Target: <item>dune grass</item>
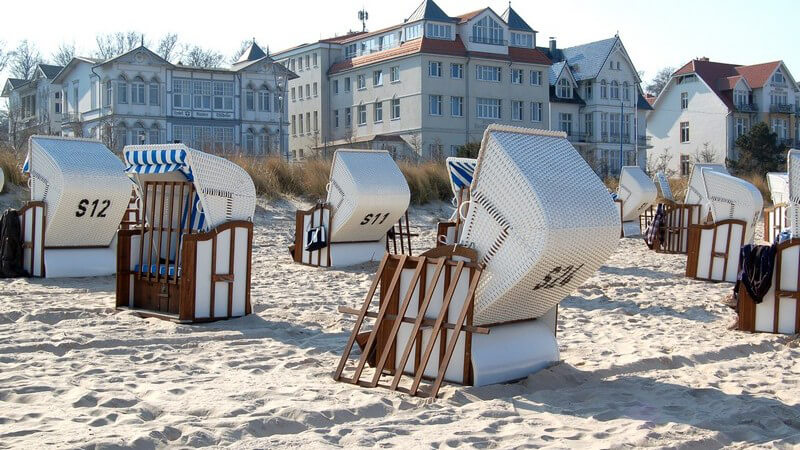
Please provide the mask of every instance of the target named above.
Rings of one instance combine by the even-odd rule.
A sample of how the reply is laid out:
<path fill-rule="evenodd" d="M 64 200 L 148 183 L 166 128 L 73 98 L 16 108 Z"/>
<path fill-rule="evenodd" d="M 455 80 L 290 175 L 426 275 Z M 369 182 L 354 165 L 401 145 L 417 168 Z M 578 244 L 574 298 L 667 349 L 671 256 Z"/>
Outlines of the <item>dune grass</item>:
<path fill-rule="evenodd" d="M 21 172 L 22 156 L 8 147 L 0 147 L 0 168 L 3 172 L 5 177 L 5 186 L 3 188 L 3 192 L 8 192 L 8 185 L 14 184 L 17 185 L 24 185 L 26 177 Z"/>

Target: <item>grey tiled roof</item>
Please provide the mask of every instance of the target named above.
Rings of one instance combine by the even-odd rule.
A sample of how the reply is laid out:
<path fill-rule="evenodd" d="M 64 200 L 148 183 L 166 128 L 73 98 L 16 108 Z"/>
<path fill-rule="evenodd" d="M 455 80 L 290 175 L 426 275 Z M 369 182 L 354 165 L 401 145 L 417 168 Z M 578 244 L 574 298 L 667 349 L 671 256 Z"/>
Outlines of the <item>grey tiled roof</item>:
<path fill-rule="evenodd" d="M 8 78 L 7 80 L 10 84 L 13 89 L 15 89 L 20 86 L 28 82 L 28 80 L 22 79 L 12 78 Z"/>
<path fill-rule="evenodd" d="M 577 81 L 595 78 L 599 73 L 618 39 L 619 38 L 615 36 L 607 39 L 562 49 L 557 51 L 561 55 L 551 55 L 548 50 L 548 56 L 555 61 L 562 61 L 566 60 L 572 68 L 573 75 Z"/>
<path fill-rule="evenodd" d="M 549 84 L 554 86 L 556 82 L 564 67 L 566 63 L 563 61 L 558 62 L 554 63 L 550 66 L 549 75 Z"/>
<path fill-rule="evenodd" d="M 429 20 L 451 22 L 456 20 L 447 15 L 433 0 L 424 0 L 414 12 L 409 17 L 405 22 L 414 22 L 420 20 Z"/>
<path fill-rule="evenodd" d="M 63 66 L 44 64 L 39 64 L 39 68 L 41 69 L 44 74 L 46 78 L 51 79 L 55 78 L 56 75 L 64 68 Z"/>
<path fill-rule="evenodd" d="M 509 6 L 502 16 L 503 20 L 508 24 L 510 30 L 520 31 L 534 33 L 532 32 L 536 32 Z"/>
<path fill-rule="evenodd" d="M 237 62 L 238 63 L 249 61 L 254 61 L 262 58 L 266 56 L 265 52 L 253 41 L 252 44 L 248 48 L 241 56 Z"/>

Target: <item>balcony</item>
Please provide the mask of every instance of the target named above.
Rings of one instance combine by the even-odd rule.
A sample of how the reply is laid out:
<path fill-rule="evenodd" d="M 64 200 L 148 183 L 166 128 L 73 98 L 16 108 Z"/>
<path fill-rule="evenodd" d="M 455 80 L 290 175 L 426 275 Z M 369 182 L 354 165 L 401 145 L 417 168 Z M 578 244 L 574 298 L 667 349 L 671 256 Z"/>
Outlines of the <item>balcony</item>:
<path fill-rule="evenodd" d="M 77 123 L 81 121 L 81 114 L 76 112 L 71 112 L 67 113 L 62 113 L 62 121 L 61 119 L 62 124 L 71 123 Z"/>
<path fill-rule="evenodd" d="M 770 112 L 772 113 L 776 113 L 791 114 L 794 112 L 795 108 L 793 105 L 787 104 L 772 104 L 774 105 L 770 105 Z"/>
<path fill-rule="evenodd" d="M 739 112 L 750 113 L 757 113 L 758 109 L 757 105 L 750 103 L 739 103 L 735 105 L 735 110 Z"/>
<path fill-rule="evenodd" d="M 468 40 L 472 43 L 489 45 L 508 46 L 508 40 L 497 39 L 489 37 L 477 36 L 470 36 Z"/>
<path fill-rule="evenodd" d="M 591 142 L 590 138 L 587 133 L 572 132 L 568 132 L 567 137 L 570 142 L 579 143 L 587 143 Z"/>

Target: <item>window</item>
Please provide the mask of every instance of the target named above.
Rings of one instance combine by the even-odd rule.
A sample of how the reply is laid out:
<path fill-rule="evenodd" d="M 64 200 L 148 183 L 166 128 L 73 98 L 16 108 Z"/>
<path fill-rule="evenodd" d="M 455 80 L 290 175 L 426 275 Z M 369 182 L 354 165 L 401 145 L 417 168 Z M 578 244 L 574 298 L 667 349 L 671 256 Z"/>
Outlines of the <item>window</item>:
<path fill-rule="evenodd" d="M 594 128 L 593 113 L 589 113 L 585 114 L 585 132 L 587 137 L 591 137 L 594 135 L 593 130 L 594 132 Z"/>
<path fill-rule="evenodd" d="M 451 39 L 451 26 L 447 25 L 440 24 L 434 23 L 427 23 L 426 37 L 438 39 Z"/>
<path fill-rule="evenodd" d="M 125 80 L 119 80 L 117 83 L 117 104 L 128 104 L 128 89 L 127 84 Z"/>
<path fill-rule="evenodd" d="M 160 106 L 160 84 L 157 80 L 152 80 L 149 84 L 149 98 L 148 98 L 150 106 Z"/>
<path fill-rule="evenodd" d="M 531 102 L 531 122 L 541 122 L 542 120 L 543 104 L 540 102 Z"/>
<path fill-rule="evenodd" d="M 511 83 L 514 84 L 522 84 L 523 82 L 523 70 L 521 69 L 511 69 Z"/>
<path fill-rule="evenodd" d="M 530 84 L 533 85 L 541 85 L 542 76 L 542 72 L 533 70 L 531 71 L 530 72 Z"/>
<path fill-rule="evenodd" d="M 361 74 L 357 75 L 357 89 L 360 90 L 366 89 L 366 85 L 365 76 L 364 74 Z"/>
<path fill-rule="evenodd" d="M 313 113 L 313 130 L 318 133 L 319 129 L 318 123 L 319 125 L 318 116 L 318 111 L 315 110 Z"/>
<path fill-rule="evenodd" d="M 736 118 L 735 129 L 735 134 L 736 138 L 737 138 L 747 133 L 748 125 L 748 120 L 745 118 L 738 117 L 740 118 Z"/>
<path fill-rule="evenodd" d="M 562 78 L 558 81 L 557 92 L 557 96 L 560 98 L 572 98 L 572 87 L 568 79 Z"/>
<path fill-rule="evenodd" d="M 55 92 L 54 95 L 55 100 L 54 103 L 54 111 L 57 115 L 61 113 L 61 105 L 62 107 L 61 100 L 61 93 L 59 92 Z"/>
<path fill-rule="evenodd" d="M 310 69 L 310 55 L 306 54 L 308 55 L 305 55 L 305 68 L 306 70 Z"/>
<path fill-rule="evenodd" d="M 592 99 L 593 95 L 593 88 L 592 84 L 589 80 L 585 85 L 584 90 L 586 99 L 588 100 Z"/>
<path fill-rule="evenodd" d="M 429 95 L 429 114 L 433 116 L 442 116 L 442 95 Z"/>
<path fill-rule="evenodd" d="M 351 81 L 350 77 L 345 77 L 344 82 L 344 92 L 350 92 L 351 90 Z"/>
<path fill-rule="evenodd" d="M 339 92 L 339 80 L 333 80 L 333 90 L 334 94 L 338 94 Z"/>
<path fill-rule="evenodd" d="M 689 155 L 681 154 L 680 157 L 680 175 L 685 177 L 689 176 L 690 170 L 690 157 Z"/>
<path fill-rule="evenodd" d="M 736 90 L 734 92 L 734 96 L 735 104 L 738 106 L 746 105 L 749 104 L 748 91 Z"/>
<path fill-rule="evenodd" d="M 293 102 L 296 101 L 296 88 L 292 87 L 291 90 L 291 98 Z"/>
<path fill-rule="evenodd" d="M 614 142 L 617 142 L 621 133 L 621 119 L 619 113 L 611 113 L 609 115 L 610 131 L 610 135 L 616 138 L 615 139 Z"/>
<path fill-rule="evenodd" d="M 451 78 L 456 79 L 462 79 L 463 77 L 463 64 L 451 63 L 450 68 L 451 66 L 451 75 L 450 73 Z"/>
<path fill-rule="evenodd" d="M 391 102 L 391 118 L 392 120 L 396 120 L 400 118 L 400 99 L 392 99 Z"/>
<path fill-rule="evenodd" d="M 501 99 L 483 98 L 476 98 L 476 116 L 480 119 L 501 119 Z"/>
<path fill-rule="evenodd" d="M 390 68 L 390 80 L 392 83 L 400 81 L 399 80 L 399 67 L 395 66 Z"/>
<path fill-rule="evenodd" d="M 108 107 L 111 106 L 112 97 L 113 93 L 113 82 L 109 80 L 109 81 L 106 82 L 106 89 L 104 101 L 104 106 Z"/>
<path fill-rule="evenodd" d="M 374 118 L 373 118 L 375 123 L 380 123 L 383 121 L 382 106 L 382 102 L 376 102 L 375 101 L 373 110 L 374 112 Z"/>
<path fill-rule="evenodd" d="M 305 95 L 307 99 L 310 99 L 311 97 L 311 93 L 310 84 L 306 84 L 305 87 Z"/>
<path fill-rule="evenodd" d="M 686 143 L 690 142 L 690 135 L 689 122 L 681 122 L 680 125 L 680 142 L 682 143 Z"/>
<path fill-rule="evenodd" d="M 334 112 L 333 121 L 333 126 L 334 128 L 338 128 L 339 126 L 339 110 L 337 109 L 332 112 Z"/>
<path fill-rule="evenodd" d="M 149 129 L 148 143 L 151 144 L 159 144 L 161 139 L 160 138 L 160 129 L 159 129 L 155 126 Z"/>
<path fill-rule="evenodd" d="M 530 34 L 526 34 L 511 32 L 510 35 L 510 45 L 515 47 L 532 48 L 533 46 L 533 36 Z"/>
<path fill-rule="evenodd" d="M 145 86 L 144 82 L 141 78 L 137 77 L 131 84 L 131 104 L 144 105 L 145 103 Z"/>
<path fill-rule="evenodd" d="M 428 65 L 429 67 L 429 76 L 432 77 L 441 77 L 442 75 L 442 63 L 437 61 L 429 61 Z"/>
<path fill-rule="evenodd" d="M 408 26 L 404 28 L 405 36 L 405 40 L 412 40 L 421 37 L 422 31 L 422 24 L 416 24 L 414 25 Z"/>
<path fill-rule="evenodd" d="M 79 85 L 77 80 L 73 84 L 73 100 L 74 104 L 73 109 L 76 113 L 79 112 Z M 35 94 L 31 96 L 33 101 L 33 105 L 31 109 L 32 111 L 32 115 L 35 115 L 36 111 L 36 96 Z"/>
<path fill-rule="evenodd" d="M 97 108 L 97 80 L 93 77 L 90 82 L 90 101 L 91 109 L 93 110 Z"/>
<path fill-rule="evenodd" d="M 312 61 L 313 67 L 318 67 L 317 55 L 318 54 L 314 53 L 312 55 Z"/>
<path fill-rule="evenodd" d="M 248 130 L 246 134 L 245 145 L 245 149 L 248 155 L 249 154 L 253 154 L 255 150 L 255 137 L 254 133 L 250 130 Z"/>
<path fill-rule="evenodd" d="M 314 82 L 312 86 L 313 94 L 314 97 L 317 97 L 318 95 L 318 83 L 316 82 Z"/>
<path fill-rule="evenodd" d="M 607 142 L 608 137 L 608 133 L 609 123 L 608 113 L 602 112 L 601 113 L 601 135 L 603 142 Z"/>
<path fill-rule="evenodd" d="M 259 111 L 265 112 L 269 112 L 271 108 L 270 107 L 270 94 L 267 90 L 262 90 L 258 92 L 258 103 Z"/>
<path fill-rule="evenodd" d="M 373 86 L 381 86 L 383 83 L 383 77 L 382 70 L 377 70 L 373 72 Z"/>
<path fill-rule="evenodd" d="M 172 125 L 172 137 L 173 141 L 177 141 L 189 145 L 193 145 L 192 140 L 192 127 L 187 125 Z"/>
<path fill-rule="evenodd" d="M 512 100 L 511 105 L 512 115 L 511 119 L 514 121 L 522 121 L 524 113 L 524 102 Z"/>
<path fill-rule="evenodd" d="M 620 95 L 619 94 L 619 86 L 618 82 L 615 80 L 611 82 L 610 87 L 610 95 L 611 99 L 619 99 Z"/>
<path fill-rule="evenodd" d="M 463 97 L 457 97 L 453 96 L 451 99 L 451 116 L 456 117 L 463 117 Z"/>
<path fill-rule="evenodd" d="M 568 113 L 559 113 L 559 130 L 565 132 L 568 136 L 572 136 L 572 114 Z"/>
<path fill-rule="evenodd" d="M 779 139 L 787 139 L 787 121 L 784 119 L 777 119 L 773 118 L 771 121 L 771 127 L 772 131 L 776 134 Z"/>
<path fill-rule="evenodd" d="M 211 109 L 212 87 L 211 81 L 201 81 L 195 80 L 193 83 L 193 104 L 195 109 Z"/>
<path fill-rule="evenodd" d="M 477 65 L 476 68 L 476 78 L 482 81 L 501 82 L 501 68 L 493 66 Z"/>
<path fill-rule="evenodd" d="M 622 83 L 622 88 L 623 100 L 628 101 L 630 100 L 630 95 L 628 82 L 626 81 Z"/>
<path fill-rule="evenodd" d="M 367 121 L 367 116 L 366 105 L 359 105 L 358 108 L 358 125 L 361 126 L 366 125 Z"/>
<path fill-rule="evenodd" d="M 294 137 L 296 134 L 296 119 L 295 115 L 292 115 L 291 118 L 291 132 Z"/>
<path fill-rule="evenodd" d="M 311 133 L 312 129 L 311 124 L 311 114 L 312 113 L 308 112 L 306 114 L 306 131 L 307 133 Z"/>
<path fill-rule="evenodd" d="M 245 96 L 246 110 L 249 111 L 254 111 L 255 109 L 255 95 L 253 91 L 249 90 L 247 90 Z M 294 87 L 293 90 L 294 92 Z"/>
<path fill-rule="evenodd" d="M 213 102 L 215 110 L 233 111 L 233 82 L 227 81 L 216 81 L 213 86 L 214 92 L 214 97 Z"/>
<path fill-rule="evenodd" d="M 503 28 L 492 18 L 487 15 L 473 25 L 472 32 L 470 39 L 471 42 L 495 45 L 504 45 L 503 38 L 504 40 Z"/>
<path fill-rule="evenodd" d="M 771 80 L 775 83 L 784 83 L 785 79 L 781 71 L 777 70 L 774 74 Z"/>
<path fill-rule="evenodd" d="M 298 114 L 298 131 L 299 135 L 303 135 L 304 133 L 304 127 L 303 114 L 301 113 L 302 114 Z"/>
<path fill-rule="evenodd" d="M 352 124 L 351 114 L 351 110 L 348 106 L 348 108 L 345 108 L 345 127 L 349 128 Z"/>
<path fill-rule="evenodd" d="M 608 95 L 607 94 L 607 85 L 605 80 L 601 80 L 600 85 L 600 98 L 603 99 L 607 99 Z"/>
<path fill-rule="evenodd" d="M 688 92 L 682 92 L 680 95 L 680 108 L 683 110 L 688 108 Z"/>

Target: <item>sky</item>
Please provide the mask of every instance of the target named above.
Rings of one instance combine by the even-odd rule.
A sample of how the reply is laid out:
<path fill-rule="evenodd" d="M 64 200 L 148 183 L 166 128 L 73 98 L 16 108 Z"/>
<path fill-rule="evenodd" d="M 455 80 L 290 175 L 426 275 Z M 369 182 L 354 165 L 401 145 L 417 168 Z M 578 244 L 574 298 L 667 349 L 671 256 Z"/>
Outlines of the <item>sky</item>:
<path fill-rule="evenodd" d="M 26 38 L 35 43 L 44 57 L 51 55 L 62 41 L 75 43 L 79 55 L 91 56 L 95 48 L 95 34 L 131 30 L 141 32 L 153 42 L 166 32 L 178 33 L 181 42 L 202 45 L 230 56 L 243 40 L 255 38 L 260 45 L 275 51 L 362 28 L 357 16 L 358 9 L 365 7 L 369 14 L 368 30 L 375 30 L 400 23 L 413 12 L 421 0 L 321 0 L 215 2 L 138 0 L 134 3 L 87 0 L 66 7 L 63 2 L 41 0 L 36 3 L 37 14 L 27 2 L 13 1 L 3 5 L 3 15 L 8 18 L 36 16 L 34 20 L 3 20 L 0 37 L 6 49 L 15 47 L 19 41 Z M 637 69 L 644 72 L 644 80 L 648 80 L 664 66 L 679 67 L 693 58 L 707 56 L 713 61 L 744 64 L 783 60 L 796 78 L 800 78 L 800 51 L 796 25 L 800 19 L 800 0 L 765 0 L 755 3 L 751 0 L 673 0 L 657 2 L 637 0 L 566 1 L 514 0 L 511 6 L 538 32 L 537 45 L 546 46 L 550 36 L 556 37 L 559 48 L 611 37 L 618 32 Z M 489 6 L 501 15 L 508 5 L 507 1 L 487 0 L 438 0 L 437 4 L 449 15 L 454 16 Z M 0 73 L 1 84 L 8 73 Z"/>

